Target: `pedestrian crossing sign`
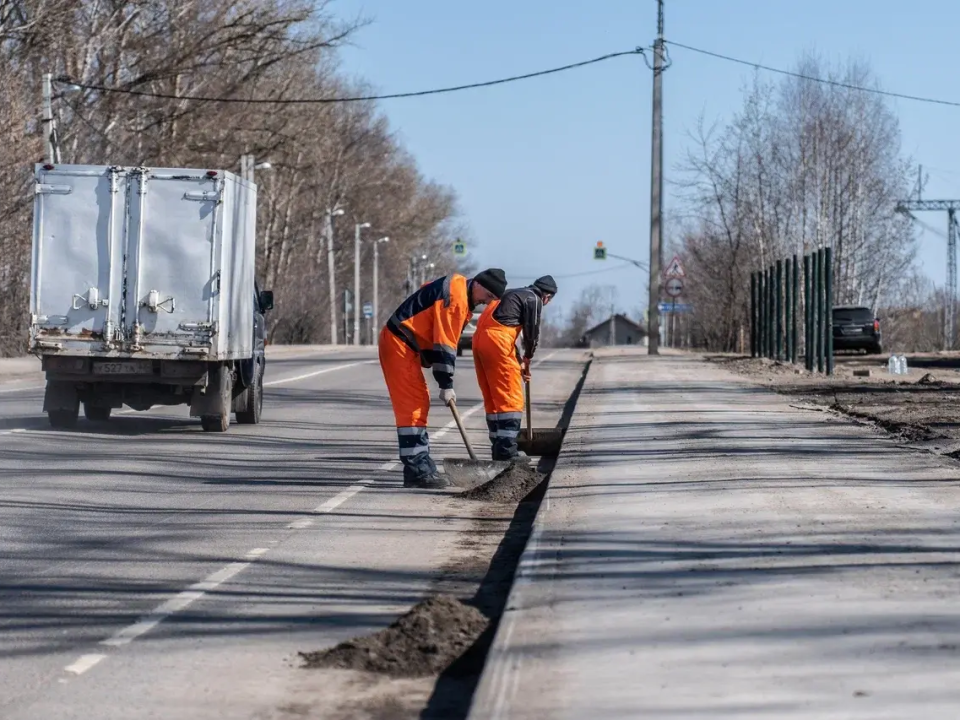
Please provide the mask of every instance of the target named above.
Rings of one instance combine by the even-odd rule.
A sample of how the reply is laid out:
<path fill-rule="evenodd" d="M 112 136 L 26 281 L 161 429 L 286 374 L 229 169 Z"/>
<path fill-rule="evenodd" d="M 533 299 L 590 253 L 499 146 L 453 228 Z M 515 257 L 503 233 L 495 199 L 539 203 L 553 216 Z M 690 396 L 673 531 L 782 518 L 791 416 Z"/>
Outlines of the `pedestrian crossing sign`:
<path fill-rule="evenodd" d="M 672 278 L 681 279 L 685 277 L 685 273 L 679 256 L 675 255 L 670 263 L 664 272 L 664 276 L 667 278 Z"/>
<path fill-rule="evenodd" d="M 604 246 L 602 241 L 598 241 L 594 250 L 594 260 L 605 260 L 606 258 L 607 251 Z"/>
<path fill-rule="evenodd" d="M 462 256 L 466 254 L 466 245 L 461 239 L 457 239 L 453 245 L 453 251 L 456 256 Z"/>

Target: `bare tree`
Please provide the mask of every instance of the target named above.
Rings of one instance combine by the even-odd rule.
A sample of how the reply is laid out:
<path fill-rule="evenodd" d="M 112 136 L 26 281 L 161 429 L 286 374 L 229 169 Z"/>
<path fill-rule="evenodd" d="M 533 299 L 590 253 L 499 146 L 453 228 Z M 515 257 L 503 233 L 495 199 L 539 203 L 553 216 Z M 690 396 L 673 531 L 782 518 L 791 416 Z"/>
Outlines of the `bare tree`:
<path fill-rule="evenodd" d="M 864 304 L 875 309 L 886 303 L 914 259 L 915 241 L 908 221 L 894 212 L 896 200 L 905 195 L 912 169 L 901 156 L 899 126 L 896 117 L 881 96 L 849 87 L 877 87 L 869 66 L 853 62 L 839 68 L 826 67 L 817 57 L 808 54 L 797 64 L 797 73 L 806 77 L 786 77 L 774 86 L 755 79 L 745 92 L 742 110 L 723 128 L 705 129 L 701 123 L 681 172 L 680 190 L 686 224 L 679 246 L 687 262 L 688 290 L 695 309 L 692 325 L 698 342 L 712 349 L 734 350 L 748 315 L 749 272 L 767 267 L 776 260 L 831 245 L 834 253 L 834 302 Z M 805 78 L 820 77 L 838 83 L 829 85 Z"/>
<path fill-rule="evenodd" d="M 323 342 L 328 340 L 329 292 L 322 225 L 326 209 L 339 205 L 347 211 L 332 238 L 338 284 L 353 276 L 353 222 L 371 222 L 373 234 L 390 236 L 391 242 L 383 247 L 381 308 L 399 302 L 406 289 L 404 269 L 411 254 L 429 252 L 439 276 L 457 267 L 451 249 L 454 236 L 463 232 L 454 192 L 422 177 L 413 158 L 399 145 L 379 107 L 370 102 L 312 105 L 287 102 L 305 98 L 332 98 L 366 93 L 370 89 L 345 78 L 339 69 L 338 48 L 364 24 L 360 19 L 342 21 L 333 14 L 329 0 L 0 0 L 0 62 L 6 70 L 0 81 L 0 128 L 6 141 L 0 148 L 0 176 L 7 192 L 0 201 L 0 290 L 6 299 L 0 308 L 0 355 L 24 351 L 27 321 L 31 201 L 29 168 L 43 153 L 36 118 L 41 99 L 34 80 L 46 71 L 69 79 L 84 89 L 57 83 L 55 105 L 64 162 L 237 169 L 243 153 L 270 160 L 273 170 L 259 174 L 258 275 L 276 291 L 276 312 L 271 315 L 270 337 L 273 342 Z M 369 244 L 364 244 L 363 294 L 370 293 Z M 215 103 L 189 97 L 219 98 Z"/>

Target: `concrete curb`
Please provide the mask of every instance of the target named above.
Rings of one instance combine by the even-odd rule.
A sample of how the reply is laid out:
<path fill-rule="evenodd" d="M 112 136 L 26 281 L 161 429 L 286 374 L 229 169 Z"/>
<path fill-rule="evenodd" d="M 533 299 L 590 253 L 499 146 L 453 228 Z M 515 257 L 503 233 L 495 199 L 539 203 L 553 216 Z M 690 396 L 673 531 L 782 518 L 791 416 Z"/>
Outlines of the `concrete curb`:
<path fill-rule="evenodd" d="M 547 565 L 556 567 L 559 548 L 545 547 L 540 543 L 544 530 L 553 521 L 556 510 L 551 494 L 551 488 L 558 477 L 578 473 L 585 448 L 591 435 L 589 418 L 597 401 L 585 400 L 584 396 L 589 397 L 589 390 L 597 381 L 596 361 L 619 352 L 613 350 L 596 350 L 592 355 L 593 359 L 585 377 L 579 398 L 565 435 L 564 442 L 536 517 L 530 537 L 518 563 L 513 583 L 468 714 L 468 720 L 492 720 L 506 717 L 513 700 L 520 689 L 514 683 L 521 660 L 520 654 L 514 651 L 511 644 L 516 623 L 521 620 L 520 614 L 533 604 L 527 596 L 535 574 L 537 583 L 545 582 L 543 567 Z"/>

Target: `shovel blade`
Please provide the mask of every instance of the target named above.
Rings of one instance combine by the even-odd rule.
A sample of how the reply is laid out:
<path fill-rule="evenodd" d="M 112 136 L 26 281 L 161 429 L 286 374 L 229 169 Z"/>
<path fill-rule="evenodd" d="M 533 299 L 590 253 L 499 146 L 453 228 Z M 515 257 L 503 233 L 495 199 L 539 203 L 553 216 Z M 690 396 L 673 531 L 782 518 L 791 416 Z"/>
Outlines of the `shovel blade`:
<path fill-rule="evenodd" d="M 535 428 L 531 431 L 527 430 L 522 431 L 517 439 L 519 449 L 530 456 L 554 456 L 559 454 L 562 445 L 563 435 L 562 430 L 555 428 Z"/>
<path fill-rule="evenodd" d="M 483 484 L 491 480 L 509 467 L 511 463 L 507 461 L 493 461 L 473 460 L 466 458 L 444 458 L 442 462 L 445 475 L 454 486 L 468 490 Z"/>

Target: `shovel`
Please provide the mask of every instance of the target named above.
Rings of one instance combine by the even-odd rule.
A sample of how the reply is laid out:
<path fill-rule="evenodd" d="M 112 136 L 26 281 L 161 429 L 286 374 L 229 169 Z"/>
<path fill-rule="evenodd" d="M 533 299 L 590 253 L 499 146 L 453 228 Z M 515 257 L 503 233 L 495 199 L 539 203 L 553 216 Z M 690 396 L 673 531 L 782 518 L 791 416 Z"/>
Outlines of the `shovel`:
<path fill-rule="evenodd" d="M 465 489 L 471 489 L 491 480 L 511 465 L 510 461 L 482 461 L 478 460 L 468 438 L 455 402 L 452 401 L 448 404 L 469 455 L 469 459 L 457 458 L 443 458 L 444 473 L 453 485 Z"/>
<path fill-rule="evenodd" d="M 532 428 L 532 411 L 530 397 L 530 383 L 528 379 L 525 383 L 526 417 L 526 429 L 518 438 L 518 448 L 530 456 L 554 456 L 560 453 L 563 436 L 562 430 L 558 428 Z"/>

